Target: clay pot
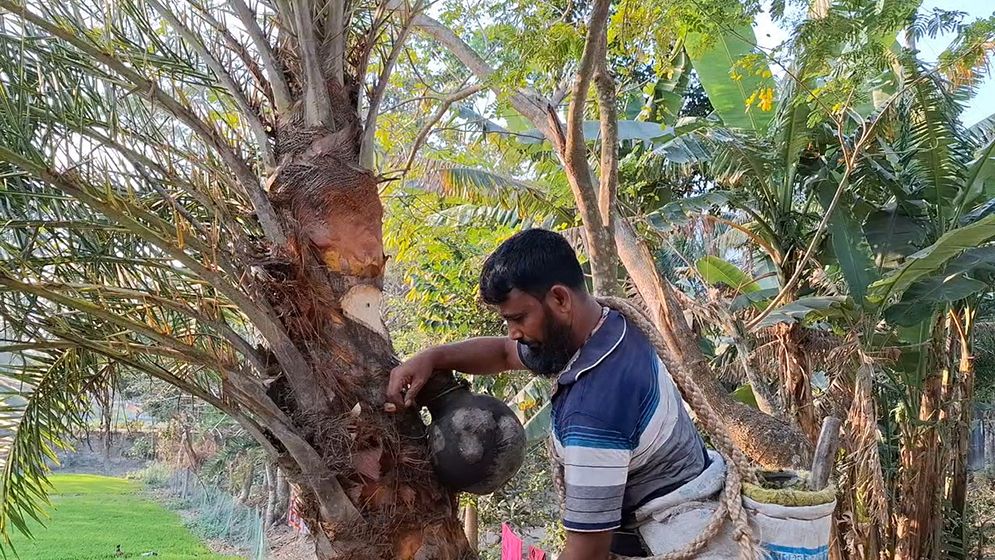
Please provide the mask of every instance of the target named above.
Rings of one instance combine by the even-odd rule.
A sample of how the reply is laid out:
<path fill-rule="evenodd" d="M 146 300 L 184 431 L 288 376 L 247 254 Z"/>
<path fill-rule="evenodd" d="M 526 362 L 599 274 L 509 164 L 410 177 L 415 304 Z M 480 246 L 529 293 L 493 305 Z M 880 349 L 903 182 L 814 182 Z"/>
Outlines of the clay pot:
<path fill-rule="evenodd" d="M 480 495 L 494 492 L 514 476 L 523 463 L 526 445 L 524 428 L 511 409 L 502 401 L 493 397 L 470 392 L 468 384 L 465 380 L 456 380 L 452 373 L 437 373 L 419 394 L 418 403 L 428 408 L 432 419 L 427 431 L 430 459 L 436 474 L 442 484 L 451 489 Z"/>

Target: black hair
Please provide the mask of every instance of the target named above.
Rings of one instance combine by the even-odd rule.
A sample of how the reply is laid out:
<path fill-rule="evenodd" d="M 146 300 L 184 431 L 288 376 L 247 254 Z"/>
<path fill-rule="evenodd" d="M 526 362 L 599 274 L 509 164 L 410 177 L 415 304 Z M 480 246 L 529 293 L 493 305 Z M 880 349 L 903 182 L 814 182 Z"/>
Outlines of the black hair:
<path fill-rule="evenodd" d="M 567 240 L 560 234 L 542 229 L 528 229 L 514 235 L 503 242 L 485 261 L 480 278 L 480 294 L 484 302 L 494 305 L 504 302 L 512 290 L 517 289 L 541 300 L 553 286 L 559 284 L 577 291 L 586 291 L 583 273 L 575 252 Z"/>

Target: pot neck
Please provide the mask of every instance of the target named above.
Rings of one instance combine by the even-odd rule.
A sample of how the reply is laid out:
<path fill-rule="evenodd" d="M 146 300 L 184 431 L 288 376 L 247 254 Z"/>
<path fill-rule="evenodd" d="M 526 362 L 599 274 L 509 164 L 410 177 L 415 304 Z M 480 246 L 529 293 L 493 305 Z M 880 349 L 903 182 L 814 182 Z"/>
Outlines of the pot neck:
<path fill-rule="evenodd" d="M 447 408 L 449 404 L 469 394 L 469 384 L 464 378 L 458 378 L 451 372 L 439 373 L 435 374 L 426 384 L 424 388 L 420 391 L 417 400 L 417 404 L 427 407 L 432 415 L 435 416 Z"/>

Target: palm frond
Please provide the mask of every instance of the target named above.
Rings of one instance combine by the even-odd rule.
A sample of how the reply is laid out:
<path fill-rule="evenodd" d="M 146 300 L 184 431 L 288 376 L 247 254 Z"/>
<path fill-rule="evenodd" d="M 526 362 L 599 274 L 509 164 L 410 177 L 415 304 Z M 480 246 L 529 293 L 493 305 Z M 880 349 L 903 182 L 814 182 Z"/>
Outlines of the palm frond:
<path fill-rule="evenodd" d="M 0 367 L 0 458 L 3 464 L 0 474 L 0 536 L 8 547 L 10 543 L 10 533 L 15 529 L 30 535 L 28 519 L 43 522 L 44 509 L 50 505 L 46 496 L 49 486 L 47 476 L 53 463 L 58 463 L 57 453 L 72 447 L 66 436 L 81 428 L 90 409 L 91 398 L 111 381 L 112 370 L 105 359 L 79 348 L 49 349 L 40 344 L 36 351 L 19 350 L 16 357 L 4 353 L 5 347 L 0 346 L 0 354 L 9 358 Z"/>
<path fill-rule="evenodd" d="M 931 203 L 940 232 L 956 225 L 958 218 L 956 204 L 957 199 L 963 196 L 968 163 L 972 158 L 966 137 L 958 122 L 960 107 L 958 100 L 947 91 L 946 85 L 932 74 L 926 74 L 912 84 L 907 101 L 902 105 L 909 111 L 901 116 L 905 130 L 898 145 L 904 165 L 904 176 L 915 188 L 913 195 Z"/>
<path fill-rule="evenodd" d="M 529 220 L 533 223 L 546 223 L 553 227 L 572 223 L 574 210 L 562 201 L 562 195 L 550 188 L 528 181 L 506 177 L 498 173 L 481 169 L 462 167 L 441 167 L 429 171 L 421 184 L 423 189 L 475 205 L 483 205 L 512 210 L 522 220 Z"/>

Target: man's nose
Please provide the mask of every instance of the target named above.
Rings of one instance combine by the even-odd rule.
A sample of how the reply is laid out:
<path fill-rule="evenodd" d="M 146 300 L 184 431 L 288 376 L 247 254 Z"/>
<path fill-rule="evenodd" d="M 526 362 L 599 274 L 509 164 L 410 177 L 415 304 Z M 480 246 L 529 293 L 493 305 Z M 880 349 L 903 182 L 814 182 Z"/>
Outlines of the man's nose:
<path fill-rule="evenodd" d="M 523 338 L 523 334 L 520 329 L 515 327 L 509 326 L 508 329 L 508 333 L 510 338 L 515 341 L 521 341 Z"/>

